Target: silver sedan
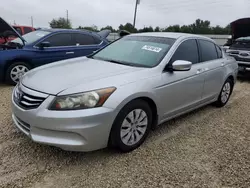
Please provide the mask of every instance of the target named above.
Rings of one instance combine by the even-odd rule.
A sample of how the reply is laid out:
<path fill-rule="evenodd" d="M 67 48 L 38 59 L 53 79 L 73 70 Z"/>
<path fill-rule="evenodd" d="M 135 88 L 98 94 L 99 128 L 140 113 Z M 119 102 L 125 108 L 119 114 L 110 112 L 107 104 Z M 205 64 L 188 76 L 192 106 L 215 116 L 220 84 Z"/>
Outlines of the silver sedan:
<path fill-rule="evenodd" d="M 14 88 L 12 98 L 13 120 L 17 128 L 30 137 L 33 141 L 59 147 L 65 150 L 78 151 L 92 151 L 110 146 L 115 147 L 124 152 L 132 151 L 143 143 L 152 128 L 159 125 L 168 120 L 205 105 L 212 103 L 219 107 L 226 105 L 233 90 L 237 75 L 238 67 L 234 58 L 226 56 L 219 46 L 210 39 L 205 37 L 180 33 L 144 33 L 128 35 L 110 44 L 104 48 L 87 57 L 83 57 L 61 61 L 37 68 L 25 74 L 18 85 Z"/>

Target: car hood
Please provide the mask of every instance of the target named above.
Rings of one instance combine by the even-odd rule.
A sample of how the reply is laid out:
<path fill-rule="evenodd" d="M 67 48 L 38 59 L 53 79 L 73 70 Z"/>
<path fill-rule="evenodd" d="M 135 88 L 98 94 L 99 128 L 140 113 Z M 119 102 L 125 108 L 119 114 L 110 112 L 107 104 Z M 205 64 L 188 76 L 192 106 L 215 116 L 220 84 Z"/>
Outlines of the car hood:
<path fill-rule="evenodd" d="M 5 32 L 11 32 L 13 33 L 23 41 L 24 44 L 25 40 L 16 30 L 3 19 L 0 17 L 0 35 L 3 36 L 7 33 Z"/>
<path fill-rule="evenodd" d="M 40 67 L 32 70 L 27 73 L 22 77 L 21 82 L 23 85 L 31 89 L 49 94 L 56 95 L 63 91 L 76 86 L 83 85 L 88 85 L 84 88 L 94 87 L 90 89 L 96 89 L 99 87 L 106 87 L 107 84 L 117 84 L 117 75 L 132 74 L 134 72 L 139 71 L 146 68 L 141 68 L 122 65 L 99 60 L 90 59 L 85 57 L 80 57 L 82 58 L 77 58 L 61 61 Z M 131 77 L 128 75 L 121 78 L 119 83 L 123 83 L 126 81 L 131 82 Z M 116 77 L 116 79 L 113 78 Z"/>

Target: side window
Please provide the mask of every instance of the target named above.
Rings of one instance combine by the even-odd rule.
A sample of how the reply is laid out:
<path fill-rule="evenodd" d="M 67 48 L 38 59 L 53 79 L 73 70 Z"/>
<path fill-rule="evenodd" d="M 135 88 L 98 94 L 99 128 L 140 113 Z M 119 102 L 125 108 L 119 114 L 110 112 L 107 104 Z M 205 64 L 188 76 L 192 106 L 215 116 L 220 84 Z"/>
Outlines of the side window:
<path fill-rule="evenodd" d="M 172 57 L 171 62 L 173 62 L 177 60 L 184 60 L 192 62 L 194 64 L 198 63 L 199 61 L 198 49 L 196 40 L 192 39 L 188 40 L 187 40 L 180 44 L 176 51 Z"/>
<path fill-rule="evenodd" d="M 73 45 L 92 45 L 96 44 L 96 42 L 92 36 L 91 35 L 76 33 L 74 35 L 73 33 L 75 44 Z"/>
<path fill-rule="evenodd" d="M 63 33 L 59 33 L 61 34 L 56 34 L 50 37 L 49 37 L 43 41 L 44 43 L 44 41 L 49 42 L 51 47 L 57 47 L 70 46 L 74 45 L 71 38 L 71 34 Z"/>
<path fill-rule="evenodd" d="M 199 40 L 199 42 L 201 50 L 201 62 L 209 61 L 211 60 L 218 59 L 217 55 L 217 51 L 215 47 L 214 43 L 213 43 L 209 41 L 203 40 Z"/>
<path fill-rule="evenodd" d="M 24 27 L 23 30 L 24 28 L 24 34 L 26 34 L 32 32 L 32 29 L 28 27 Z"/>
<path fill-rule="evenodd" d="M 220 47 L 216 45 L 217 55 L 218 53 L 218 58 L 223 58 L 222 51 Z"/>

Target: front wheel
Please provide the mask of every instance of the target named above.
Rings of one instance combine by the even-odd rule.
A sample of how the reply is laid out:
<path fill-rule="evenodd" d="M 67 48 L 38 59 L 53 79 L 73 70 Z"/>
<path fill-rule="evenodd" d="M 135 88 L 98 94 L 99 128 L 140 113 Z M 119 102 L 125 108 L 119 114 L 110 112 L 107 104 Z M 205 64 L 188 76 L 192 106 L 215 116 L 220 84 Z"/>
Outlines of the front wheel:
<path fill-rule="evenodd" d="M 6 82 L 12 85 L 15 85 L 24 74 L 30 70 L 30 66 L 26 63 L 22 62 L 16 62 L 12 64 L 8 67 L 8 68 L 6 72 Z"/>
<path fill-rule="evenodd" d="M 110 136 L 110 143 L 113 147 L 117 147 L 120 151 L 124 152 L 128 152 L 133 150 L 137 148 L 143 143 L 147 136 L 151 127 L 152 123 L 152 112 L 150 106 L 145 101 L 141 100 L 136 100 L 129 103 L 120 111 L 113 124 Z"/>
<path fill-rule="evenodd" d="M 219 96 L 216 102 L 215 103 L 216 106 L 218 107 L 222 107 L 226 105 L 232 93 L 234 84 L 232 80 L 228 78 L 225 82 L 223 86 Z"/>

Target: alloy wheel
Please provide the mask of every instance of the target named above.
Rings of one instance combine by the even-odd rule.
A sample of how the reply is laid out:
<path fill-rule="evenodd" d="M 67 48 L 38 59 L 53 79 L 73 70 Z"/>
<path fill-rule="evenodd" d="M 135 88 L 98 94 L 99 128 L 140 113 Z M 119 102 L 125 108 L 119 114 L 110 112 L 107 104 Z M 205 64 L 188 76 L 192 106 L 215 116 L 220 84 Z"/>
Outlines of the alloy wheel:
<path fill-rule="evenodd" d="M 221 99 L 222 103 L 226 103 L 229 98 L 231 90 L 231 86 L 229 82 L 227 82 L 224 86 L 222 90 L 221 97 Z"/>
<path fill-rule="evenodd" d="M 141 109 L 135 109 L 129 113 L 125 118 L 123 121 L 120 132 L 120 136 L 122 141 L 125 145 L 130 146 L 134 145 L 140 141 L 146 132 L 148 124 L 148 117 L 145 111 Z"/>
<path fill-rule="evenodd" d="M 30 70 L 25 66 L 23 65 L 18 65 L 16 66 L 11 69 L 10 76 L 13 81 L 17 83 L 22 76 L 27 72 Z"/>

